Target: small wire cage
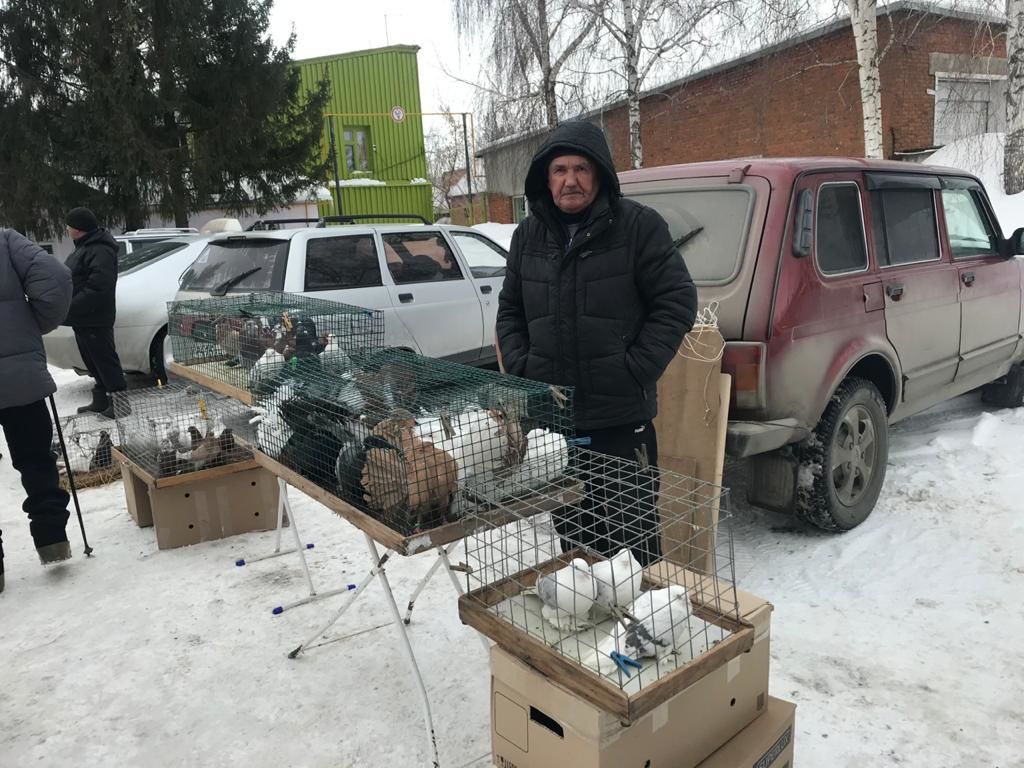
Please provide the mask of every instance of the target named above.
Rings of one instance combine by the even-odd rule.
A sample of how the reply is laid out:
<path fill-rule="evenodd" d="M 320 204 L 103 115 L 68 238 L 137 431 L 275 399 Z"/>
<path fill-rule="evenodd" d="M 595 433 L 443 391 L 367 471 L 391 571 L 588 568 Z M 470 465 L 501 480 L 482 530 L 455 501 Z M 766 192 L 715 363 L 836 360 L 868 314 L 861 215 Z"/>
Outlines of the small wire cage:
<path fill-rule="evenodd" d="M 258 415 L 256 444 L 264 453 L 334 495 L 406 536 L 459 520 L 463 511 L 461 485 L 493 488 L 544 483 L 566 471 L 573 420 L 571 391 L 494 372 L 429 358 L 399 348 L 348 356 L 347 365 L 310 360 L 285 368 L 261 382 L 255 409 Z"/>
<path fill-rule="evenodd" d="M 280 292 L 255 292 L 238 296 L 169 302 L 168 307 L 168 333 L 175 362 L 198 369 L 202 373 L 239 389 L 251 391 L 261 381 L 294 361 L 316 358 L 345 365 L 350 354 L 382 349 L 384 339 L 383 312 L 340 303 Z"/>
<path fill-rule="evenodd" d="M 169 385 L 114 393 L 114 407 L 120 451 L 131 461 L 155 478 L 162 478 L 231 464 L 253 458 L 252 450 L 245 444 L 251 441 L 254 429 L 251 425 L 252 411 L 235 399 L 217 393 L 193 383 L 173 381 Z"/>
<path fill-rule="evenodd" d="M 115 466 L 112 457 L 113 439 L 117 434 L 110 421 L 93 413 L 86 413 L 61 418 L 61 428 L 67 453 L 66 462 L 57 433 L 52 436 L 51 451 L 56 457 L 62 485 L 67 485 L 67 474 L 73 474 L 77 487 L 88 487 L 104 484 L 120 476 L 119 468 Z"/>
<path fill-rule="evenodd" d="M 513 522 L 496 521 L 478 505 L 466 514 L 467 592 L 459 602 L 463 620 L 513 652 L 527 656 L 547 652 L 558 657 L 571 678 L 582 671 L 632 697 L 724 643 L 740 627 L 731 529 L 726 504 L 726 489 L 639 461 L 630 461 L 574 448 L 566 475 L 575 485 L 569 489 L 564 482 L 516 488 L 518 516 Z M 484 499 L 499 507 L 508 501 L 494 496 Z"/>

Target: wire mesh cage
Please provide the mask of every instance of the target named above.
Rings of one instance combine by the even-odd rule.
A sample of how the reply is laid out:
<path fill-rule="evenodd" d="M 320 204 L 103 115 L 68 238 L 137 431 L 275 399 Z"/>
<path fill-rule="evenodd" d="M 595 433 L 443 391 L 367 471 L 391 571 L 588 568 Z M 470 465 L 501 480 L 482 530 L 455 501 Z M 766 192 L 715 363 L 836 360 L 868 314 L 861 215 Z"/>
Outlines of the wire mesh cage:
<path fill-rule="evenodd" d="M 280 292 L 255 292 L 237 296 L 169 302 L 168 307 L 168 332 L 174 359 L 177 363 L 195 368 L 204 374 L 242 390 L 252 390 L 263 379 L 289 364 L 313 358 L 346 365 L 349 354 L 377 350 L 383 347 L 384 327 L 382 312 L 340 303 Z"/>
<path fill-rule="evenodd" d="M 725 646 L 740 629 L 731 530 L 726 506 L 727 492 L 720 487 L 639 461 L 630 461 L 573 448 L 566 476 L 576 483 L 570 492 L 562 482 L 518 487 L 518 519 L 501 525 L 473 507 L 465 515 L 468 591 L 459 601 L 463 620 L 527 661 L 543 653 L 554 659 L 571 684 L 588 676 L 623 701 L 623 712 L 637 713 L 635 698 L 660 680 L 687 669 L 691 675 L 697 661 Z M 498 505 L 508 502 L 493 495 L 486 500 Z"/>
<path fill-rule="evenodd" d="M 257 400 L 257 446 L 270 457 L 405 536 L 458 520 L 463 510 L 461 485 L 487 487 L 491 495 L 501 495 L 503 489 L 546 482 L 561 475 L 567 466 L 573 419 L 571 391 L 459 364 L 427 358 L 403 349 L 351 354 L 346 364 L 309 361 L 286 367 L 261 382 Z"/>
<path fill-rule="evenodd" d="M 51 451 L 56 457 L 62 486 L 68 487 L 67 474 L 73 475 L 76 487 L 90 487 L 104 484 L 120 477 L 120 469 L 114 464 L 112 455 L 113 441 L 112 432 L 116 437 L 116 431 L 110 421 L 94 413 L 84 413 L 61 418 L 61 428 L 67 453 L 66 462 L 58 436 L 55 430 L 51 442 Z"/>
<path fill-rule="evenodd" d="M 195 384 L 176 381 L 164 386 L 114 393 L 114 406 L 120 452 L 155 479 L 227 465 L 251 459 L 253 455 L 247 444 L 253 439 L 252 411 L 238 401 Z"/>

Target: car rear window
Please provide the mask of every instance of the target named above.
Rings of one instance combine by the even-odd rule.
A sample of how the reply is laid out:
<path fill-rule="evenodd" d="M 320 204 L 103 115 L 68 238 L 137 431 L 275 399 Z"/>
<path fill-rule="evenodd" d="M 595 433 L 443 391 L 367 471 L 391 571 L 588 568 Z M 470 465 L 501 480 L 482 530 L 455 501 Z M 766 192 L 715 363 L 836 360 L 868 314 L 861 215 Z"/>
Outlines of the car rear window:
<path fill-rule="evenodd" d="M 228 293 L 239 293 L 257 290 L 268 290 L 272 288 L 276 271 L 283 271 L 289 245 L 289 240 L 240 238 L 212 242 L 204 249 L 182 277 L 180 288 L 186 291 L 211 291 L 247 272 L 252 273 L 227 288 Z"/>
<path fill-rule="evenodd" d="M 724 284 L 730 282 L 738 273 L 747 239 L 754 199 L 753 190 L 746 186 L 731 185 L 727 187 L 709 187 L 630 194 L 631 198 L 656 210 L 667 222 L 672 238 L 676 243 L 695 282 L 705 284 Z"/>
<path fill-rule="evenodd" d="M 119 252 L 118 261 L 118 274 L 122 273 L 146 263 L 175 252 L 185 247 L 187 243 L 172 241 L 155 241 L 151 242 L 134 244 L 132 254 Z"/>

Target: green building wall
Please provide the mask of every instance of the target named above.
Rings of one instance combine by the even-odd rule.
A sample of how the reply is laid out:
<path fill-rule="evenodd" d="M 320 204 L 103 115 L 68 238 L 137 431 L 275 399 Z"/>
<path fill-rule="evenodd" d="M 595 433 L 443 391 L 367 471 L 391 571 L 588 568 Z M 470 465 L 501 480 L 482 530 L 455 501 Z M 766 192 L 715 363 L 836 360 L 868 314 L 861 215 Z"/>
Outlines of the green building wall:
<path fill-rule="evenodd" d="M 326 110 L 322 157 L 330 160 L 330 125 L 333 124 L 337 149 L 342 213 L 347 214 L 415 214 L 431 220 L 433 209 L 431 187 L 425 180 L 427 171 L 417 63 L 418 46 L 393 46 L 385 48 L 367 50 L 297 61 L 304 88 L 311 91 L 325 75 L 330 83 L 330 97 Z M 346 127 L 368 127 L 370 139 L 369 172 L 352 174 L 344 161 L 343 134 Z M 337 213 L 337 196 L 332 165 L 324 184 L 334 194 L 334 203 L 322 202 L 319 207 L 321 215 Z M 399 122 L 393 119 L 392 112 L 397 106 L 405 112 L 405 119 Z M 385 184 L 351 186 L 353 180 L 366 179 Z"/>

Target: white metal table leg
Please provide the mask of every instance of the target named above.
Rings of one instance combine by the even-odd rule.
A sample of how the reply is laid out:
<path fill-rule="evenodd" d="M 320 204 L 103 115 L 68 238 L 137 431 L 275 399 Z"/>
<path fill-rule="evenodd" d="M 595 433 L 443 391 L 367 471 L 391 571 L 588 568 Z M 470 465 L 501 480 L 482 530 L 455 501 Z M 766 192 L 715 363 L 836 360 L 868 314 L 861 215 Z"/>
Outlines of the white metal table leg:
<path fill-rule="evenodd" d="M 393 553 L 389 549 L 383 556 L 378 559 L 365 578 L 354 590 L 352 597 L 343 605 L 327 623 L 307 640 L 301 644 L 288 654 L 289 658 L 294 659 L 305 649 L 313 647 L 313 643 L 335 624 L 356 601 L 365 588 L 376 578 L 383 575 L 384 566 Z M 374 557 L 377 558 L 376 548 L 374 546 L 373 553 Z"/>
<path fill-rule="evenodd" d="M 295 518 L 287 497 L 287 485 L 284 480 L 278 479 L 279 487 L 279 498 L 277 520 L 277 527 L 275 533 L 275 546 L 271 553 L 251 558 L 238 558 L 235 563 L 239 567 L 289 554 L 298 551 L 303 562 L 303 568 L 307 575 L 307 581 L 310 587 L 311 593 L 315 594 L 305 560 L 305 551 L 315 547 L 312 543 L 302 544 L 297 530 Z M 285 511 L 287 511 L 295 542 L 295 546 L 287 549 L 281 550 L 281 539 Z"/>
<path fill-rule="evenodd" d="M 406 655 L 417 683 L 422 699 L 424 717 L 434 768 L 440 768 L 436 734 L 433 724 L 429 700 L 424 682 L 409 640 L 406 627 L 396 602 L 384 569 L 382 561 L 381 567 L 377 569 L 377 574 L 392 612 L 401 645 Z M 377 558 L 377 548 L 375 542 L 370 536 L 366 535 L 367 546 L 373 558 Z"/>
<path fill-rule="evenodd" d="M 438 558 L 418 584 L 409 600 L 405 617 L 403 622 L 408 626 L 411 622 L 411 617 L 414 607 L 416 601 L 424 589 L 434 576 L 443 563 L 444 564 L 448 553 L 456 547 L 459 542 L 455 542 L 444 548 L 440 547 L 435 550 L 438 555 Z"/>
<path fill-rule="evenodd" d="M 460 596 L 465 593 L 463 587 L 450 562 L 448 549 L 438 549 L 439 558 L 448 574 L 456 592 Z M 486 654 L 490 654 L 490 644 L 485 636 L 475 631 L 484 649 Z"/>

